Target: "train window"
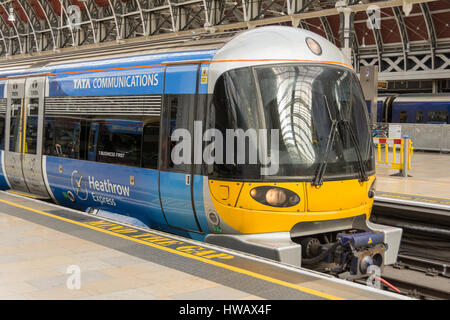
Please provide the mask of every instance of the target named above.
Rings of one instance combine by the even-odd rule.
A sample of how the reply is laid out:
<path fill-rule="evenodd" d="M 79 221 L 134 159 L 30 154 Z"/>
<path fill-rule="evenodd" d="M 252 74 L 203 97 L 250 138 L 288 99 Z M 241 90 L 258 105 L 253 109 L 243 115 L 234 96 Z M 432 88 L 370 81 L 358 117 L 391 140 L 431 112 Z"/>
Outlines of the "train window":
<path fill-rule="evenodd" d="M 0 98 L 0 150 L 4 150 L 5 142 L 5 129 L 6 113 L 7 99 L 4 99 Z"/>
<path fill-rule="evenodd" d="M 172 141 L 172 136 L 176 129 L 184 129 L 189 130 L 190 118 L 189 119 L 190 113 L 194 104 L 195 95 L 167 95 L 166 98 L 167 107 L 166 112 L 169 111 L 169 124 L 162 134 L 163 136 L 161 167 L 162 170 L 166 169 L 173 171 L 186 172 L 188 171 L 188 167 L 186 163 L 190 163 L 192 155 L 190 151 L 186 154 L 184 153 L 185 149 L 180 147 L 181 148 L 174 149 L 177 144 L 181 145 L 183 137 L 179 137 L 179 141 Z M 177 157 L 177 161 L 173 162 L 172 156 Z"/>
<path fill-rule="evenodd" d="M 158 157 L 159 141 L 160 127 L 160 123 L 159 118 L 158 120 L 150 123 L 145 126 L 143 130 L 142 155 L 142 167 L 152 169 L 157 169 Z"/>
<path fill-rule="evenodd" d="M 4 146 L 5 132 L 5 116 L 4 114 L 0 114 L 0 150 L 4 150 Z"/>
<path fill-rule="evenodd" d="M 416 123 L 423 123 L 424 121 L 424 111 L 416 111 Z"/>
<path fill-rule="evenodd" d="M 89 137 L 88 140 L 88 160 L 91 161 L 95 161 L 96 157 L 96 141 L 98 129 L 98 123 L 90 123 Z"/>
<path fill-rule="evenodd" d="M 61 157 L 76 159 L 84 159 L 84 145 L 79 141 L 83 141 L 79 136 L 85 136 L 85 125 L 82 125 L 82 120 L 75 118 L 68 118 L 46 117 L 44 123 L 44 142 L 43 153 L 47 155 Z"/>
<path fill-rule="evenodd" d="M 258 110 L 258 102 L 256 86 L 251 68 L 239 68 L 241 69 L 231 70 L 221 76 L 216 83 L 212 104 L 211 115 L 211 119 L 207 119 L 206 124 L 220 131 L 224 138 L 223 145 L 235 147 L 233 149 L 223 148 L 221 158 L 217 158 L 214 164 L 214 171 L 212 167 L 208 168 L 209 172 L 220 177 L 230 177 L 255 179 L 260 178 L 260 165 L 255 161 L 254 156 L 258 152 L 257 147 L 257 143 L 251 133 L 246 137 L 244 133 L 245 154 L 238 154 L 238 138 L 235 136 L 227 136 L 227 129 L 235 130 L 240 129 L 246 132 L 250 129 L 256 129 L 260 128 L 260 118 Z M 228 141 L 231 137 L 232 141 Z"/>
<path fill-rule="evenodd" d="M 408 119 L 408 111 L 400 111 L 399 120 L 400 123 L 406 123 Z"/>
<path fill-rule="evenodd" d="M 140 166 L 141 154 L 141 146 L 143 126 L 142 121 L 115 119 L 100 121 L 99 123 L 98 132 L 96 161 L 100 162 L 132 166 Z M 91 131 L 93 127 L 91 124 Z"/>
<path fill-rule="evenodd" d="M 9 151 L 14 152 L 20 152 L 21 124 L 20 126 L 22 107 L 22 99 L 12 99 L 11 103 L 11 107 L 10 130 L 10 140 Z"/>
<path fill-rule="evenodd" d="M 428 122 L 441 123 L 448 123 L 448 111 L 444 110 L 438 110 L 436 111 L 428 111 L 427 114 L 427 120 Z"/>
<path fill-rule="evenodd" d="M 27 108 L 28 113 L 27 114 L 26 126 L 25 143 L 23 149 L 24 153 L 32 154 L 36 154 L 37 146 L 37 141 L 38 121 L 39 99 L 35 98 L 31 98 L 29 102 Z"/>

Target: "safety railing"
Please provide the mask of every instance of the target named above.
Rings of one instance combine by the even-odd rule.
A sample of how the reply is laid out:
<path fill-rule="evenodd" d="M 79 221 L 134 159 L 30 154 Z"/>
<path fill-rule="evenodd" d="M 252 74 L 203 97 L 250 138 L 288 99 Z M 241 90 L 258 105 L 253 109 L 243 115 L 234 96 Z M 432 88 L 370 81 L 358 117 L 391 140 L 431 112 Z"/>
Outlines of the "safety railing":
<path fill-rule="evenodd" d="M 406 177 L 408 176 L 408 170 L 411 170 L 411 160 L 414 148 L 413 148 L 411 139 L 406 134 L 402 139 L 390 138 L 373 138 L 373 142 L 376 146 L 377 150 L 377 157 L 376 166 L 377 168 L 396 169 L 400 170 L 398 175 Z M 396 151 L 399 147 L 399 152 Z M 399 155 L 397 158 L 397 154 Z"/>

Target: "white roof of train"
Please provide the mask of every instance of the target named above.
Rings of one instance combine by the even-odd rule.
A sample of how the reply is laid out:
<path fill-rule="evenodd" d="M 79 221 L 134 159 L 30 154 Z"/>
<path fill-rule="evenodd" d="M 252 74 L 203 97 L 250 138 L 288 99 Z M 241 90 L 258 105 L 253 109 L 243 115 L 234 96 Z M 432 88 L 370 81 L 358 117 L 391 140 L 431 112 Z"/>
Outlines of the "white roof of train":
<path fill-rule="evenodd" d="M 415 94 L 401 95 L 397 97 L 394 101 L 394 103 L 399 102 L 450 102 L 450 94 L 442 93 L 444 94 Z"/>
<path fill-rule="evenodd" d="M 351 62 L 346 59 L 339 48 L 326 39 L 310 31 L 298 28 L 279 26 L 267 26 L 253 29 L 239 34 L 220 48 L 214 57 L 209 71 L 210 85 L 213 85 L 221 74 L 229 70 L 249 66 L 262 65 L 282 63 L 299 62 L 331 63 L 351 68 Z M 305 39 L 309 37 L 318 42 L 321 47 L 321 55 L 314 54 L 308 47 Z"/>

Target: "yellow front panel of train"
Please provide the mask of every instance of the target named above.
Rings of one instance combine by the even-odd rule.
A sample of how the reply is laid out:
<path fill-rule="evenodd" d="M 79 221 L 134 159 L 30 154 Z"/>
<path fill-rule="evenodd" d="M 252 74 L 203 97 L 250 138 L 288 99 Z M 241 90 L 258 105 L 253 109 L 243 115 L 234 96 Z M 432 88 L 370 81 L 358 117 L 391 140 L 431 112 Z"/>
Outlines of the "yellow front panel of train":
<path fill-rule="evenodd" d="M 373 200 L 368 197 L 368 191 L 373 182 L 375 177 L 371 176 L 367 182 L 360 182 L 356 179 L 340 181 L 325 181 L 321 187 L 314 187 L 308 182 L 278 183 L 249 183 L 214 180 L 209 180 L 210 194 L 214 205 L 221 219 L 231 227 L 237 231 L 245 234 L 290 231 L 293 226 L 299 222 L 341 219 L 365 214 L 369 218 Z M 251 197 L 251 189 L 262 186 L 285 188 L 296 193 L 300 199 L 298 203 L 289 207 L 275 207 L 260 203 Z"/>
<path fill-rule="evenodd" d="M 356 180 L 325 181 L 321 187 L 312 186 L 310 182 L 306 184 L 306 192 L 308 199 L 308 206 L 307 211 L 312 212 L 322 212 L 343 210 L 357 207 L 366 204 L 368 197 L 368 189 L 367 182 L 360 182 Z"/>

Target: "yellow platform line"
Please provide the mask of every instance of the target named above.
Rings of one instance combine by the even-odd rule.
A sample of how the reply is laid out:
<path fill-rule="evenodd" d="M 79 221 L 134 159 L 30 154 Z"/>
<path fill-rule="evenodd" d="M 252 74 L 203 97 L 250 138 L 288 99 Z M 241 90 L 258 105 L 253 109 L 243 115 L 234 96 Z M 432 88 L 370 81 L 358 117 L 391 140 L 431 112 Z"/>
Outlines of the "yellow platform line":
<path fill-rule="evenodd" d="M 10 190 L 6 190 L 5 192 L 18 195 L 25 197 L 31 198 L 34 199 L 40 199 L 38 198 L 40 197 L 36 196 L 29 194 L 23 193 L 16 191 Z"/>
<path fill-rule="evenodd" d="M 141 240 L 137 239 L 121 234 L 119 234 L 70 219 L 62 217 L 29 207 L 5 200 L 0 199 L 0 202 L 19 208 L 63 221 L 74 224 L 91 229 L 128 240 L 138 243 L 185 257 L 203 262 L 212 265 L 226 269 L 279 285 L 297 290 L 305 293 L 332 300 L 344 300 L 346 299 L 332 295 L 291 283 L 277 279 L 254 272 L 237 267 L 232 266 L 219 262 L 205 259 L 201 257 L 194 256 L 169 248 L 160 246 Z"/>

